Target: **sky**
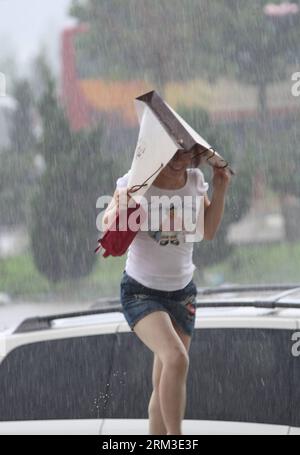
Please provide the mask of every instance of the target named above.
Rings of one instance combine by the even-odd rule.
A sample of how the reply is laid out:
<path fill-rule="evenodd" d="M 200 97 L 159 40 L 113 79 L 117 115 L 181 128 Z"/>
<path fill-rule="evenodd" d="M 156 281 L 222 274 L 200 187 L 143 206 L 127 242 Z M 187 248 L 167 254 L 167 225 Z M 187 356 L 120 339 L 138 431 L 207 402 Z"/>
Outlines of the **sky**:
<path fill-rule="evenodd" d="M 20 74 L 27 74 L 30 70 L 30 61 L 38 54 L 42 47 L 47 50 L 50 62 L 54 65 L 54 71 L 57 72 L 59 68 L 60 38 L 60 32 L 65 25 L 71 20 L 68 17 L 68 10 L 72 0 L 0 0 L 0 64 L 3 59 L 11 57 L 16 60 Z M 5 73 L 5 68 L 0 68 L 0 72 Z"/>

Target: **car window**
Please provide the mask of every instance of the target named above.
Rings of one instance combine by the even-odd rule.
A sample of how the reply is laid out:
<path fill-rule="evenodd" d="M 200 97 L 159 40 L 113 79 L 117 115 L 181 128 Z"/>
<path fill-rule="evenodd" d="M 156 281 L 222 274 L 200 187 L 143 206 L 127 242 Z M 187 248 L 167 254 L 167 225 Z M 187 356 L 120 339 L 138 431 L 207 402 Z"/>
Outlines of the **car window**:
<path fill-rule="evenodd" d="M 110 371 L 115 339 L 113 334 L 54 340 L 25 345 L 14 350 L 6 357 L 0 365 L 0 421 L 21 420 L 70 419 L 88 419 L 103 418 L 109 404 L 110 395 L 108 389 Z"/>
<path fill-rule="evenodd" d="M 190 352 L 191 360 L 187 385 L 188 391 L 186 415 L 186 419 L 194 419 L 236 421 L 289 425 L 297 420 L 293 412 L 294 398 L 297 393 L 297 382 L 293 383 L 291 372 L 293 368 L 296 376 L 296 368 L 299 378 L 299 361 L 297 365 L 291 353 L 291 331 L 287 330 L 255 329 L 196 329 Z"/>
<path fill-rule="evenodd" d="M 132 419 L 136 418 L 143 419 L 148 419 L 147 409 L 152 390 L 152 383 L 151 376 L 153 360 L 153 354 L 133 333 L 116 333 L 117 341 L 113 359 L 112 374 L 110 380 L 110 392 L 113 398 L 107 413 L 107 418 L 114 418 L 123 419 L 127 418 Z"/>

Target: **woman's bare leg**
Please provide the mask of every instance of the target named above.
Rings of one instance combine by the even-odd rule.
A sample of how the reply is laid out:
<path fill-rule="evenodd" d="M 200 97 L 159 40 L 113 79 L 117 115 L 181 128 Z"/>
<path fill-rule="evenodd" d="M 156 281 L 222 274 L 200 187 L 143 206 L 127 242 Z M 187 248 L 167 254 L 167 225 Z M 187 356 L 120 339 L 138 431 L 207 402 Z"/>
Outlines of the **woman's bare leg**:
<path fill-rule="evenodd" d="M 135 325 L 134 330 L 137 335 L 149 349 L 157 355 L 162 364 L 162 368 L 159 386 L 159 394 L 161 413 L 167 430 L 167 434 L 181 435 L 181 423 L 184 413 L 186 393 L 186 380 L 189 363 L 188 353 L 182 341 L 174 328 L 169 315 L 163 311 L 155 311 L 144 317 Z"/>
<path fill-rule="evenodd" d="M 155 353 L 154 356 L 152 378 L 153 389 L 148 408 L 149 422 L 149 433 L 152 435 L 167 435 L 167 429 L 165 425 L 161 411 L 160 401 L 159 394 L 159 386 L 162 368 L 162 364 L 158 356 Z"/>
<path fill-rule="evenodd" d="M 171 319 L 173 325 L 176 332 L 180 338 L 186 349 L 186 350 L 188 354 L 189 350 L 191 342 L 191 336 L 190 336 L 183 332 L 175 322 Z M 184 389 L 184 397 L 182 405 L 182 421 L 184 418 L 184 416 L 186 408 L 186 386 Z"/>
<path fill-rule="evenodd" d="M 153 389 L 148 408 L 149 422 L 149 431 L 151 435 L 167 435 L 167 430 L 163 418 L 161 411 L 160 401 L 159 396 L 159 386 L 162 369 L 162 364 L 158 357 L 155 353 L 154 356 L 152 378 Z M 175 330 L 179 336 L 185 347 L 188 353 L 190 347 L 191 337 L 183 332 L 174 321 L 175 320 L 171 319 L 172 324 Z M 184 414 L 186 406 L 186 390 L 183 404 L 182 409 L 182 419 L 184 418 Z"/>

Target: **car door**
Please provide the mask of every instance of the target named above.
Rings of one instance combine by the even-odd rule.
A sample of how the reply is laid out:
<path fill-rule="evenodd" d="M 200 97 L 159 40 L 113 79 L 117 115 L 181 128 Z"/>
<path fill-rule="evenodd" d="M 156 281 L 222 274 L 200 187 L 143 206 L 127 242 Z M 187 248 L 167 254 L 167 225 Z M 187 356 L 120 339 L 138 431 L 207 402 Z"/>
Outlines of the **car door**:
<path fill-rule="evenodd" d="M 191 361 L 187 385 L 188 391 L 186 417 L 189 421 L 190 434 L 200 434 L 205 430 L 205 434 L 288 434 L 289 427 L 294 420 L 293 409 L 293 402 L 295 394 L 295 386 L 293 376 L 293 359 L 291 355 L 291 330 L 257 327 L 216 327 L 218 328 L 196 328 L 190 352 Z"/>
<path fill-rule="evenodd" d="M 152 391 L 152 379 L 151 379 L 153 359 L 153 353 L 141 342 L 137 336 L 130 331 L 128 331 L 128 327 L 123 324 L 124 331 L 116 332 L 116 342 L 112 364 L 110 383 L 110 394 L 112 399 L 105 418 L 101 433 L 106 435 L 117 434 L 148 434 L 148 417 L 147 412 L 148 404 Z"/>
<path fill-rule="evenodd" d="M 292 405 L 295 389 L 291 369 L 293 361 L 290 354 L 291 344 L 291 330 L 255 327 L 212 327 L 208 328 L 195 328 L 190 350 L 190 364 L 187 382 L 187 406 L 182 428 L 184 434 L 288 434 L 290 424 L 294 421 Z M 152 390 L 151 378 L 153 355 L 134 334 L 126 332 L 117 333 L 117 343 L 114 357 L 110 389 L 113 399 L 102 428 L 102 434 L 148 434 L 148 418 L 147 409 Z"/>
<path fill-rule="evenodd" d="M 40 341 L 19 346 L 8 353 L 0 365 L 0 434 L 7 434 L 40 434 L 99 434 L 102 421 L 108 411 L 110 402 L 109 387 L 109 381 L 111 365 L 116 338 L 114 333 L 106 333 L 98 335 L 70 337 Z"/>

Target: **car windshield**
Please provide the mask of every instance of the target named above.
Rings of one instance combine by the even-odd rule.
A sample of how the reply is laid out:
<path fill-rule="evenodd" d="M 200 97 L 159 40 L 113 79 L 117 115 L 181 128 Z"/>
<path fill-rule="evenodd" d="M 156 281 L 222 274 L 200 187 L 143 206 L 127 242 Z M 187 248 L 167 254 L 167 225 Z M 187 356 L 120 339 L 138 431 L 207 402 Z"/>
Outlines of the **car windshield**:
<path fill-rule="evenodd" d="M 14 2 L 1 2 L 0 53 L 0 330 L 25 318 L 43 314 L 89 310 L 95 303 L 102 307 L 119 298 L 121 275 L 126 267 L 127 249 L 120 255 L 103 257 L 103 250 L 95 253 L 102 230 L 101 217 L 115 190 L 117 180 L 125 176 L 132 165 L 134 156 L 146 157 L 140 176 L 134 182 L 138 191 L 150 174 L 166 173 L 167 163 L 177 150 L 167 156 L 169 142 L 159 142 L 166 133 L 185 152 L 200 139 L 190 132 L 197 132 L 210 148 L 186 168 L 189 172 L 178 177 L 184 153 L 168 167 L 175 179 L 164 184 L 158 177 L 156 189 L 183 188 L 194 165 L 202 171 L 204 190 L 210 205 L 204 213 L 206 237 L 193 241 L 194 280 L 199 291 L 204 288 L 254 286 L 247 298 L 256 299 L 263 286 L 300 286 L 300 129 L 300 65 L 299 61 L 300 27 L 299 2 L 271 4 L 265 1 L 240 2 L 209 0 L 194 1 L 129 2 L 117 8 L 114 2 L 74 2 L 66 0 L 54 6 L 38 7 L 28 0 L 25 13 L 29 23 L 42 23 L 40 28 L 28 27 L 28 33 L 22 32 L 17 19 Z M 162 149 L 157 165 L 151 167 L 151 147 L 155 142 L 149 130 L 141 143 L 140 129 L 141 111 L 136 111 L 135 98 L 154 90 L 178 116 L 175 130 L 171 132 L 169 118 L 160 117 L 160 126 L 165 133 L 155 131 L 156 141 Z M 143 234 L 150 246 L 151 255 L 135 267 L 141 273 L 151 269 L 152 254 L 160 254 L 169 261 L 163 270 L 167 278 L 173 274 L 175 253 L 191 246 L 171 228 L 162 233 L 159 228 Z M 222 172 L 214 170 L 220 161 L 233 171 L 227 186 Z M 176 127 L 182 133 L 182 118 L 191 129 L 176 139 Z M 179 281 L 184 282 L 187 271 L 183 269 Z M 158 115 L 153 104 L 149 110 L 153 116 Z M 51 19 L 56 26 L 49 32 Z M 170 217 L 176 222 L 176 209 Z M 11 34 L 12 46 L 7 46 Z"/>

